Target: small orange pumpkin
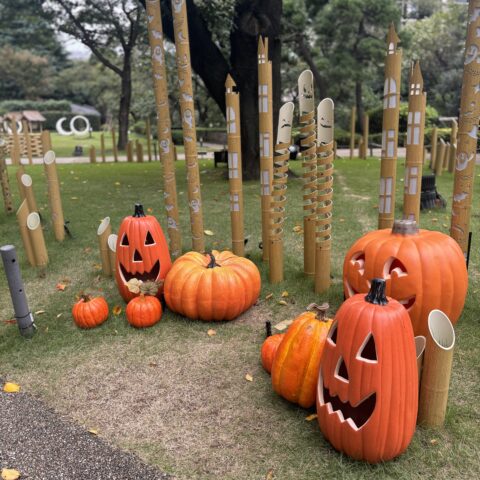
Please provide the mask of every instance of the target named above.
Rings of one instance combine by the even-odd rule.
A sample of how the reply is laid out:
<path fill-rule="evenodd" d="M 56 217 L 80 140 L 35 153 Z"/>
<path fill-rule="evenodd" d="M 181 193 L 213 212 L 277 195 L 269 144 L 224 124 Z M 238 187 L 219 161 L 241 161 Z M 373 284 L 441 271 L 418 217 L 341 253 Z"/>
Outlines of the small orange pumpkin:
<path fill-rule="evenodd" d="M 77 326 L 81 328 L 93 328 L 100 325 L 108 318 L 109 312 L 109 308 L 107 303 L 103 297 L 90 297 L 92 296 L 82 294 L 79 300 L 74 305 L 72 309 L 72 316 Z"/>
<path fill-rule="evenodd" d="M 144 328 L 152 326 L 161 320 L 162 312 L 161 302 L 155 296 L 158 292 L 160 285 L 156 282 L 143 282 L 137 279 L 131 279 L 127 284 L 128 290 L 134 294 L 139 294 L 139 296 L 132 299 L 128 304 L 126 310 L 127 321 L 133 326 L 139 328 Z"/>
<path fill-rule="evenodd" d="M 323 349 L 332 320 L 325 316 L 329 306 L 325 303 L 321 306 L 312 304 L 307 307 L 308 311 L 303 313 L 295 319 L 284 336 L 276 352 L 272 366 L 272 384 L 274 391 L 289 401 L 296 403 L 305 408 L 309 408 L 315 404 L 317 383 L 321 357 Z"/>
<path fill-rule="evenodd" d="M 228 251 L 220 252 L 214 251 L 205 255 L 197 252 L 189 252 L 176 260 L 166 278 L 164 286 L 164 294 L 167 305 L 173 311 L 192 319 L 199 319 L 205 321 L 213 321 L 232 320 L 251 307 L 257 300 L 260 292 L 261 284 L 260 274 L 254 263 L 245 258 L 237 256 Z"/>
<path fill-rule="evenodd" d="M 261 349 L 261 360 L 263 368 L 269 373 L 271 373 L 272 366 L 274 358 L 276 354 L 278 347 L 283 339 L 285 333 L 281 333 L 272 335 L 271 329 L 271 325 L 270 321 L 266 322 L 267 337 L 263 343 Z"/>

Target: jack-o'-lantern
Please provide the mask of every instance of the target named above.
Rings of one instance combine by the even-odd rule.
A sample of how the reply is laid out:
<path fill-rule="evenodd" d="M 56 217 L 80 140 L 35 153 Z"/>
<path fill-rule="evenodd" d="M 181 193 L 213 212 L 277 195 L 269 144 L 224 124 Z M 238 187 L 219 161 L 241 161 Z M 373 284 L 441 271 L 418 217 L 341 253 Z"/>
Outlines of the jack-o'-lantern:
<path fill-rule="evenodd" d="M 415 344 L 412 326 L 406 310 L 398 301 L 385 297 L 385 279 L 372 279 L 369 295 L 358 294 L 345 301 L 338 311 L 325 343 L 317 387 L 317 409 L 318 421 L 323 434 L 336 449 L 356 459 L 375 463 L 391 459 L 401 454 L 408 446 L 415 430 L 418 406 L 418 377 Z"/>
<path fill-rule="evenodd" d="M 144 282 L 151 281 L 162 285 L 165 278 L 172 265 L 167 243 L 161 227 L 155 217 L 145 214 L 142 205 L 136 203 L 134 214 L 123 219 L 118 234 L 116 249 L 117 266 L 115 277 L 120 294 L 126 302 L 139 295 L 129 291 L 127 284 L 131 279 L 135 278 Z M 164 289 L 160 287 L 156 296 L 160 297 Z"/>
<path fill-rule="evenodd" d="M 427 335 L 428 314 L 435 309 L 441 309 L 455 324 L 461 313 L 464 305 L 468 284 L 468 278 L 464 256 L 458 244 L 450 237 L 440 232 L 417 229 L 416 222 L 409 220 L 396 221 L 392 230 L 388 229 L 379 230 L 368 233 L 355 242 L 345 257 L 343 271 L 344 292 L 347 299 L 358 293 L 365 293 L 369 291 L 371 278 L 383 278 L 386 282 L 386 293 L 400 302 L 408 310 L 413 326 L 415 335 Z"/>

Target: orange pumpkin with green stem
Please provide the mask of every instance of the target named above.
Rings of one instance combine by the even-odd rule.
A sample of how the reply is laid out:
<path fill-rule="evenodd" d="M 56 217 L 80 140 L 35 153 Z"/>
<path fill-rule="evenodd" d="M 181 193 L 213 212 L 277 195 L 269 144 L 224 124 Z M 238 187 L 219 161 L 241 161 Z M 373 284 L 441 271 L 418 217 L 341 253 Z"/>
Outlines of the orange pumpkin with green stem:
<path fill-rule="evenodd" d="M 100 325 L 108 318 L 109 312 L 109 308 L 107 303 L 103 297 L 95 297 L 85 294 L 81 294 L 79 300 L 74 305 L 72 309 L 72 316 L 76 325 L 82 328 L 93 328 Z"/>
<path fill-rule="evenodd" d="M 155 297 L 158 291 L 158 284 L 154 282 L 143 282 L 136 279 L 133 279 L 127 284 L 130 291 L 135 294 L 139 294 L 139 296 L 132 299 L 127 305 L 126 310 L 127 321 L 133 326 L 139 328 L 144 328 L 152 326 L 161 320 L 162 312 L 161 302 Z"/>

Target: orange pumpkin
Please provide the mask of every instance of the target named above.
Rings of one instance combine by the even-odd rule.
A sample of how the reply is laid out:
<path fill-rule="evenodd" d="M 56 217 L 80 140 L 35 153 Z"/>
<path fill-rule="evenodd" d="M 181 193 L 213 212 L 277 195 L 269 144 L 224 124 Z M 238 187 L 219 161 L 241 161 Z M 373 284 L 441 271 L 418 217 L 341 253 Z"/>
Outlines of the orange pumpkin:
<path fill-rule="evenodd" d="M 80 299 L 74 305 L 72 309 L 72 316 L 77 326 L 88 329 L 101 325 L 108 317 L 109 313 L 109 308 L 107 303 L 103 297 L 91 297 L 88 295 L 81 295 Z"/>
<path fill-rule="evenodd" d="M 334 323 L 328 335 L 322 358 L 317 393 L 317 414 L 320 427 L 324 435 L 336 449 L 358 460 L 365 460 L 371 463 L 389 460 L 401 454 L 408 446 L 415 430 L 418 405 L 418 376 L 414 335 L 409 317 L 404 307 L 394 299 L 385 297 L 385 279 L 372 279 L 371 289 L 367 296 L 358 294 L 345 301 L 336 314 Z"/>
<path fill-rule="evenodd" d="M 458 244 L 450 237 L 439 232 L 418 229 L 414 221 L 402 220 L 396 221 L 392 230 L 386 229 L 370 232 L 355 242 L 345 257 L 343 272 L 344 293 L 347 299 L 358 293 L 368 293 L 370 286 L 370 281 L 374 278 L 382 278 L 386 280 L 386 293 L 400 302 L 408 310 L 413 326 L 415 335 L 427 335 L 428 314 L 434 309 L 441 309 L 455 323 L 462 312 L 468 287 L 468 278 L 464 256 Z"/>
<path fill-rule="evenodd" d="M 192 319 L 197 319 L 208 321 L 232 320 L 252 306 L 257 300 L 260 292 L 261 284 L 260 274 L 254 263 L 244 257 L 239 257 L 228 251 L 221 252 L 215 251 L 206 255 L 196 252 L 190 252 L 178 258 L 174 263 L 165 281 L 164 292 L 166 303 L 171 310 Z"/>
<path fill-rule="evenodd" d="M 269 373 L 271 372 L 273 361 L 277 351 L 278 347 L 283 339 L 284 333 L 272 335 L 271 330 L 271 325 L 270 321 L 266 322 L 267 337 L 262 345 L 261 352 L 261 360 L 263 368 Z"/>
<path fill-rule="evenodd" d="M 315 404 L 317 382 L 321 357 L 325 341 L 332 322 L 326 315 L 328 304 L 324 304 L 320 307 L 314 304 L 307 307 L 309 311 L 303 313 L 295 319 L 284 336 L 276 352 L 272 366 L 272 384 L 274 391 L 289 401 L 296 403 L 305 408 L 309 408 Z"/>
<path fill-rule="evenodd" d="M 154 296 L 144 295 L 143 292 L 140 296 L 133 298 L 128 304 L 126 308 L 126 314 L 129 324 L 138 328 L 143 328 L 152 326 L 161 320 L 162 312 L 161 302 Z"/>
<path fill-rule="evenodd" d="M 127 282 L 134 278 L 143 281 L 153 281 L 161 284 L 172 265 L 166 239 L 157 220 L 152 215 L 145 215 L 142 205 L 136 203 L 134 214 L 125 218 L 122 222 L 118 234 L 116 249 L 117 266 L 115 275 L 118 288 L 126 303 L 137 295 L 128 290 Z M 157 296 L 160 297 L 162 293 L 162 288 L 159 288 Z"/>

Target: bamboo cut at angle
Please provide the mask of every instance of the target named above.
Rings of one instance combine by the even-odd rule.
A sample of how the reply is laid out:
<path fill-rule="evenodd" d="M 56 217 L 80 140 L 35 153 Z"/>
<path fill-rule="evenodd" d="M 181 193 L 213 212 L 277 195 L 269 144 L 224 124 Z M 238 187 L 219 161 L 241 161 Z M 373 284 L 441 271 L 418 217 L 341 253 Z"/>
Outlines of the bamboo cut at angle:
<path fill-rule="evenodd" d="M 48 260 L 48 256 L 40 221 L 40 217 L 37 212 L 33 212 L 28 215 L 27 220 L 27 227 L 28 229 L 35 260 L 35 265 L 40 268 L 46 267 Z"/>
<path fill-rule="evenodd" d="M 108 244 L 108 239 L 111 234 L 111 230 L 110 217 L 106 216 L 102 221 L 99 226 L 97 230 L 97 235 L 99 243 L 99 248 L 101 260 L 102 268 L 104 275 L 109 276 L 111 275 L 112 271 L 110 263 L 110 258 Z"/>
<path fill-rule="evenodd" d="M 43 160 L 44 164 L 44 168 L 47 180 L 47 186 L 49 203 L 52 221 L 55 237 L 57 241 L 63 241 L 65 237 L 64 218 L 57 170 L 56 163 L 56 157 L 54 151 L 48 151 L 45 155 Z"/>
<path fill-rule="evenodd" d="M 29 213 L 28 205 L 26 199 L 22 201 L 22 202 L 16 214 L 21 237 L 27 258 L 31 266 L 35 266 L 36 264 L 35 257 L 29 231 L 27 227 L 27 220 Z"/>

